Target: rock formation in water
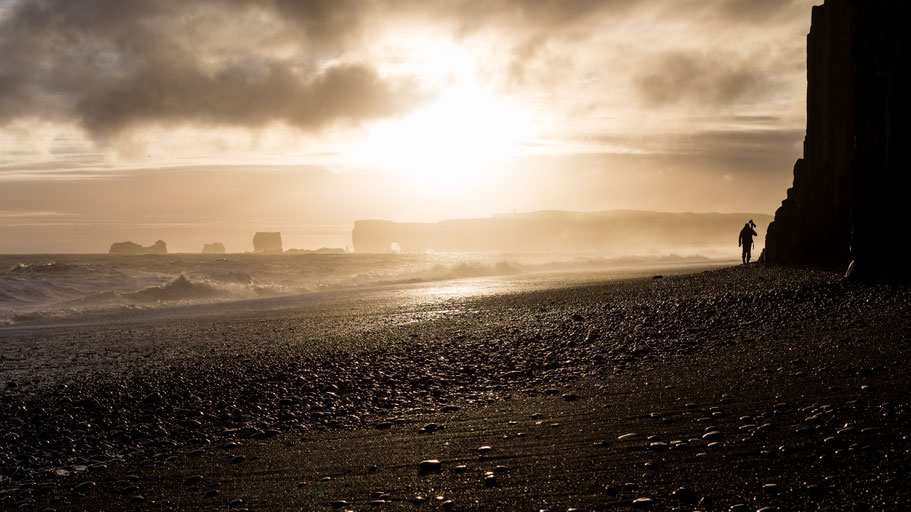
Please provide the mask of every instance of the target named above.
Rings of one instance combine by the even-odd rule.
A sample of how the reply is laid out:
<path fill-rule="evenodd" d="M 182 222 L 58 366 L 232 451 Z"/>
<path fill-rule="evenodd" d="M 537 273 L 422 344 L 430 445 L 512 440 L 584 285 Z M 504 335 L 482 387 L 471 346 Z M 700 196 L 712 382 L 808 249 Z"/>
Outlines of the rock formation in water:
<path fill-rule="evenodd" d="M 145 247 L 130 241 L 116 243 L 112 244 L 109 250 L 109 254 L 129 254 L 133 255 L 150 254 L 167 254 L 167 248 L 165 242 L 158 240 L 151 246 Z"/>
<path fill-rule="evenodd" d="M 253 238 L 254 251 L 259 253 L 272 254 L 282 254 L 283 250 L 282 241 L 280 232 L 256 232 Z"/>
<path fill-rule="evenodd" d="M 732 258 L 740 257 L 736 244 L 737 235 L 746 221 L 752 218 L 762 226 L 771 221 L 771 216 L 752 213 L 721 214 L 715 213 L 671 213 L 623 210 L 601 212 L 578 212 L 552 211 L 499 215 L 490 218 L 445 220 L 435 223 L 399 223 L 382 220 L 360 220 L 355 222 L 352 238 L 355 252 L 392 252 L 394 243 L 403 252 L 441 251 L 446 252 L 546 252 L 550 253 L 595 252 L 602 254 L 631 254 L 646 255 L 694 252 L 704 249 L 714 250 L 730 246 Z"/>
<path fill-rule="evenodd" d="M 900 206 L 906 193 L 911 145 L 911 114 L 908 103 L 910 91 L 908 37 L 903 30 L 910 25 L 909 2 L 902 0 L 827 0 L 824 5 L 813 7 L 811 29 L 808 39 L 807 129 L 803 157 L 794 165 L 794 181 L 766 234 L 766 260 L 772 263 L 850 268 L 850 275 L 857 278 L 908 277 L 908 266 L 902 260 L 902 213 Z"/>
<path fill-rule="evenodd" d="M 215 242 L 210 244 L 204 244 L 203 251 L 202 249 L 202 254 L 225 254 L 226 250 L 224 244 L 219 242 Z"/>

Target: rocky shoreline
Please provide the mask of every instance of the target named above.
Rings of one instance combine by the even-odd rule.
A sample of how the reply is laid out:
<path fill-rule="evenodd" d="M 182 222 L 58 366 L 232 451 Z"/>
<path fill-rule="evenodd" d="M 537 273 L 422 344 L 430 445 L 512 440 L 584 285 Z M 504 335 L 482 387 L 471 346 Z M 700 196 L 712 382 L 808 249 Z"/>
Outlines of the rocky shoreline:
<path fill-rule="evenodd" d="M 162 486 L 162 475 L 178 475 L 221 454 L 231 454 L 212 474 L 252 490 L 256 481 L 244 461 L 281 459 L 289 441 L 313 450 L 333 439 L 352 451 L 363 434 L 394 436 L 377 440 L 364 457 L 381 456 L 385 442 L 410 444 L 420 435 L 416 425 L 445 422 L 426 415 L 464 414 L 464 432 L 484 432 L 489 408 L 505 407 L 508 421 L 527 421 L 524 412 L 541 409 L 543 422 L 565 413 L 572 417 L 568 425 L 588 426 L 628 420 L 631 434 L 646 421 L 662 427 L 643 431 L 635 450 L 600 450 L 573 433 L 565 439 L 575 455 L 611 474 L 619 461 L 650 462 L 649 456 L 679 453 L 674 442 L 693 438 L 693 427 L 685 421 L 662 422 L 689 412 L 717 427 L 714 412 L 722 412 L 725 442 L 739 436 L 771 440 L 760 447 L 735 442 L 733 468 L 791 460 L 785 468 L 821 487 L 821 502 L 800 494 L 802 507 L 788 506 L 788 499 L 766 500 L 779 508 L 854 509 L 864 503 L 874 509 L 900 510 L 908 492 L 892 487 L 908 479 L 894 470 L 909 459 L 904 436 L 908 423 L 907 379 L 902 369 L 908 360 L 908 287 L 844 283 L 836 274 L 752 265 L 689 275 L 627 280 L 539 292 L 453 299 L 451 314 L 410 312 L 418 320 L 403 323 L 366 311 L 324 319 L 301 316 L 293 312 L 264 317 L 139 327 L 115 335 L 164 339 L 167 344 L 197 346 L 197 357 L 154 358 L 154 351 L 119 369 L 117 358 L 107 361 L 107 369 L 41 386 L 10 380 L 0 402 L 0 508 L 121 509 L 210 508 L 205 484 Z M 548 493 L 562 507 L 609 508 L 634 504 L 633 493 L 670 509 L 672 488 L 646 497 L 612 478 L 577 488 L 575 483 L 554 484 Z M 516 490 L 527 482 L 536 483 L 534 472 L 509 474 L 518 487 L 500 486 L 485 503 L 465 489 L 452 505 L 459 509 L 508 508 L 510 503 L 548 508 Z M 712 496 L 717 503 L 672 503 L 687 509 L 728 510 L 743 479 L 716 469 L 689 479 L 706 485 L 698 498 Z M 334 500 L 357 504 L 363 496 L 335 496 L 329 491 L 300 502 L 286 497 L 285 505 L 328 508 Z M 260 499 L 250 492 L 235 508 L 285 509 L 263 485 Z M 82 348 L 95 346 L 95 357 L 102 363 L 112 332 L 87 335 Z M 516 468 L 536 467 L 533 445 L 516 455 Z M 658 463 L 668 475 L 687 475 L 687 458 L 671 464 Z M 323 458 L 312 463 L 315 476 L 344 459 Z M 843 466 L 826 482 L 824 473 L 814 474 L 821 462 Z M 418 462 L 404 457 L 399 466 L 416 479 Z M 705 431 L 693 443 L 699 451 L 712 442 Z M 352 485 L 379 486 L 382 480 L 356 480 Z M 21 334 L 14 346 L 28 346 L 31 334 Z M 411 503 L 403 487 L 395 503 Z M 218 491 L 209 500 L 228 500 L 228 492 Z M 613 447 L 621 433 L 603 438 Z M 601 492 L 609 485 L 620 486 L 615 494 Z M 869 478 L 856 473 L 856 467 L 868 468 Z M 460 429 L 446 429 L 444 435 L 456 435 Z"/>

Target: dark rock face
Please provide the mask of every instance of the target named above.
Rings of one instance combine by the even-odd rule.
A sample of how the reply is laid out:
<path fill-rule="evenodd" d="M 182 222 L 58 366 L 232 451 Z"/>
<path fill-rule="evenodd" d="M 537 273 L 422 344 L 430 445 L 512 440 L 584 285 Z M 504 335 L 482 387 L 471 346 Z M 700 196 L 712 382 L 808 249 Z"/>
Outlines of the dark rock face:
<path fill-rule="evenodd" d="M 899 224 L 901 197 L 904 193 L 911 138 L 909 125 L 908 93 L 911 89 L 908 78 L 907 38 L 901 31 L 909 22 L 909 4 L 900 0 L 829 0 L 822 6 L 814 7 L 808 45 L 807 132 L 803 156 L 794 166 L 794 182 L 768 230 L 766 238 L 766 258 L 769 263 L 845 267 L 853 260 L 852 276 L 860 278 L 907 277 L 909 272 L 899 259 L 902 228 Z"/>
<path fill-rule="evenodd" d="M 135 255 L 140 254 L 167 254 L 167 248 L 164 241 L 158 240 L 153 245 L 146 247 L 140 245 L 129 241 L 116 243 L 112 244 L 109 250 L 109 254 L 131 254 Z"/>
<path fill-rule="evenodd" d="M 254 236 L 253 241 L 254 249 L 255 251 L 269 254 L 279 254 L 283 253 L 282 241 L 280 232 L 257 232 Z"/>
<path fill-rule="evenodd" d="M 215 242 L 210 244 L 204 244 L 202 252 L 204 254 L 224 254 L 226 251 L 224 244 L 219 242 Z"/>

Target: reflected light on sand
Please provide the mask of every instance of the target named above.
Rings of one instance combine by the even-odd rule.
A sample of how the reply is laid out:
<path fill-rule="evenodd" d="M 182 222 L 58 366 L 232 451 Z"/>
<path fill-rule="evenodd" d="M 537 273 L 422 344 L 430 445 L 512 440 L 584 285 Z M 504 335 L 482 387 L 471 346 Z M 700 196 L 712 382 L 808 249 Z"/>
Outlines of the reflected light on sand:
<path fill-rule="evenodd" d="M 441 301 L 488 295 L 502 291 L 510 286 L 504 279 L 488 278 L 477 278 L 479 279 L 462 280 L 445 283 L 438 283 L 411 290 L 411 295 L 417 300 L 422 302 L 429 301 Z"/>

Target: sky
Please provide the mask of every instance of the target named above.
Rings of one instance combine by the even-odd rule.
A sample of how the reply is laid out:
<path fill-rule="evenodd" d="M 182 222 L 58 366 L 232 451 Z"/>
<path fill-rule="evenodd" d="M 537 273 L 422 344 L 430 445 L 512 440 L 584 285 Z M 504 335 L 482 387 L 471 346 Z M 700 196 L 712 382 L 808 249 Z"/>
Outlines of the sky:
<path fill-rule="evenodd" d="M 793 162 L 801 155 L 806 115 L 806 40 L 813 1 L 803 0 L 361 0 L 0 0 L 0 253 L 106 252 L 112 242 L 131 240 L 147 246 L 161 238 L 172 251 L 199 252 L 204 243 L 223 241 L 230 252 L 250 251 L 255 231 L 281 231 L 287 248 L 345 247 L 355 219 L 429 221 L 518 211 L 640 209 L 666 211 L 774 213 L 791 182 Z"/>

